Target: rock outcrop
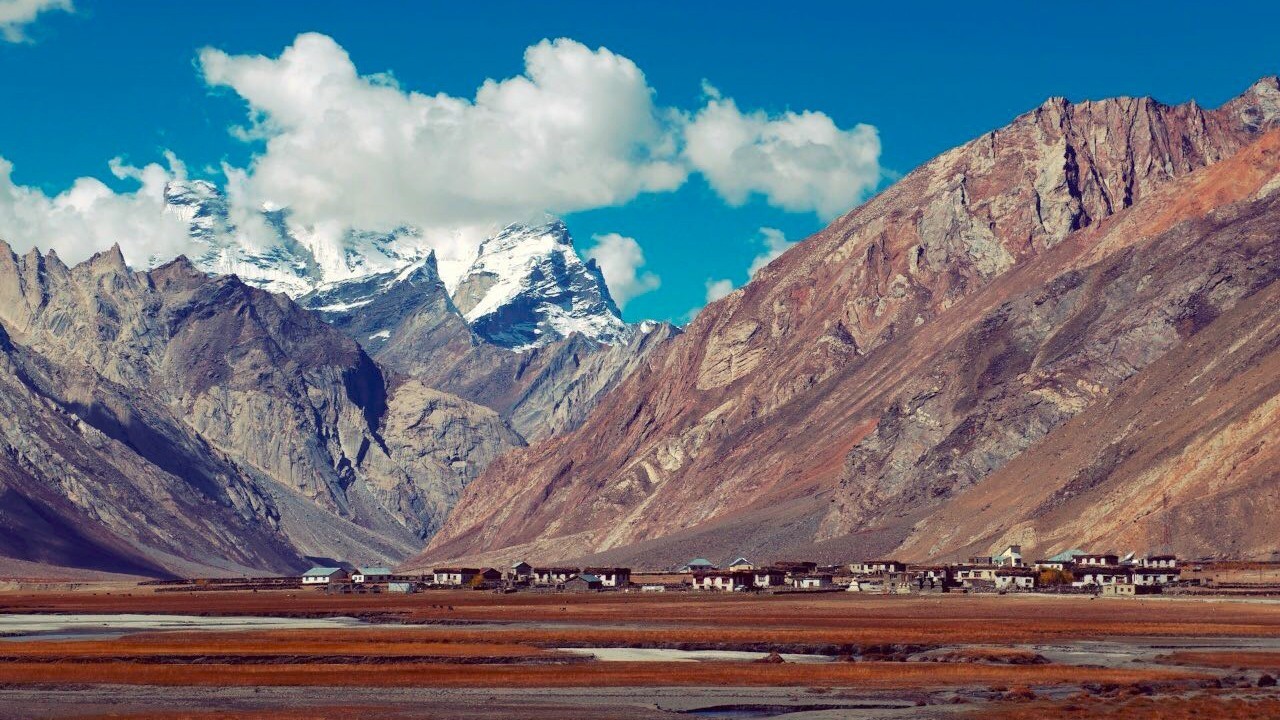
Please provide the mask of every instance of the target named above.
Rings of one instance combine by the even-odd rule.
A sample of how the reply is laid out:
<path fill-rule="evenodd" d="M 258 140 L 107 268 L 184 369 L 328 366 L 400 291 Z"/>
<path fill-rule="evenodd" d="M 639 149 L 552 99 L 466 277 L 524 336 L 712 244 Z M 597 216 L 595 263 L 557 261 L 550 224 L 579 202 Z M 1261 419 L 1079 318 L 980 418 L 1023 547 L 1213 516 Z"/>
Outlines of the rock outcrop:
<path fill-rule="evenodd" d="M 929 519 L 959 498 L 970 498 L 1063 428 L 1270 287 L 1275 261 L 1276 136 L 1265 134 L 1280 123 L 1280 82 L 1268 77 L 1217 110 L 1131 98 L 1076 103 L 1054 98 L 1002 128 L 936 158 L 766 267 L 747 286 L 705 309 L 680 337 L 650 355 L 576 431 L 506 455 L 470 485 L 444 528 L 412 565 L 457 558 L 551 560 L 587 556 L 666 565 L 693 555 L 745 553 L 765 559 L 802 551 L 834 559 L 892 551 L 909 538 L 910 560 L 942 555 L 999 536 L 1016 524 L 1037 530 L 1017 536 L 1034 549 L 1033 535 L 1079 544 L 1035 512 L 1022 518 L 993 509 L 979 525 L 945 540 Z M 1216 504 L 1192 514 L 1184 505 L 1204 500 L 1191 492 L 1169 497 L 1172 516 L 1204 519 L 1229 508 Z M 1264 552 L 1243 526 L 1229 527 L 1242 555 Z M 1098 542 L 1134 539 L 1112 523 L 1089 536 Z M 1024 466 L 1007 487 L 1050 484 Z M 1138 496 L 1125 512 L 1151 512 L 1154 498 Z M 1276 480 L 1255 475 L 1238 487 Z M 1101 451 L 1079 448 L 1082 459 Z"/>

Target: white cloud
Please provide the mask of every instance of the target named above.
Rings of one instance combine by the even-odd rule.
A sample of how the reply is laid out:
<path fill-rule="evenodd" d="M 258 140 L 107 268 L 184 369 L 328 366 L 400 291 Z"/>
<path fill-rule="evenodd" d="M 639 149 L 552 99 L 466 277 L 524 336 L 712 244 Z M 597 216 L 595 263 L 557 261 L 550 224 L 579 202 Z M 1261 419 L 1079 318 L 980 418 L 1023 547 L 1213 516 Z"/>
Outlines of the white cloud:
<path fill-rule="evenodd" d="M 199 53 L 199 67 L 210 87 L 225 88 L 246 102 L 249 122 L 234 134 L 253 145 L 254 157 L 246 167 L 223 166 L 231 218 L 242 244 L 265 249 L 278 239 L 258 211 L 264 207 L 287 207 L 294 235 L 314 252 L 322 268 L 344 271 L 351 229 L 386 231 L 409 225 L 419 228 L 423 237 L 406 239 L 418 249 L 434 248 L 446 282 L 462 273 L 483 238 L 505 224 L 547 212 L 561 214 L 626 203 L 641 194 L 673 191 L 693 172 L 701 172 L 729 203 L 743 203 L 755 192 L 782 209 L 832 215 L 850 208 L 874 188 L 880 177 L 876 129 L 862 125 L 843 131 L 821 112 L 773 114 L 739 110 L 735 102 L 708 87 L 705 107 L 692 113 L 658 105 L 643 72 L 630 60 L 604 48 L 592 49 L 569 39 L 545 40 L 525 49 L 523 72 L 512 78 L 485 81 L 470 98 L 403 89 L 391 74 L 360 74 L 347 52 L 328 36 L 302 33 L 276 57 L 233 55 L 209 47 Z M 57 196 L 12 183 L 7 162 L 0 165 L 0 234 L 20 247 L 53 247 L 71 261 L 118 242 L 135 265 L 191 250 L 172 214 L 161 212 L 164 180 L 186 174 L 179 161 L 169 155 L 169 170 L 155 164 L 136 169 L 114 161 L 113 173 L 140 183 L 137 191 L 116 193 L 98 180 L 83 177 Z M 598 237 L 588 255 L 597 259 L 619 305 L 660 286 L 658 275 L 644 269 L 644 251 L 634 239 L 611 234 Z M 48 8 L 71 9 L 68 1 L 0 0 L 0 29 L 20 33 L 23 23 Z M 751 263 L 751 274 L 791 245 L 779 231 L 761 229 L 764 252 Z M 710 280 L 707 297 L 716 299 L 734 287 L 731 280 Z"/>
<path fill-rule="evenodd" d="M 657 289 L 661 283 L 659 276 L 651 272 L 640 270 L 646 263 L 641 245 L 634 239 L 615 233 L 592 236 L 596 244 L 584 252 L 587 257 L 595 260 L 599 266 L 610 292 L 619 308 L 624 308 L 630 300 L 640 295 Z"/>
<path fill-rule="evenodd" d="M 757 272 L 792 247 L 796 245 L 798 241 L 789 241 L 781 230 L 769 227 L 761 227 L 754 242 L 764 246 L 764 252 L 754 257 L 748 270 L 748 279 L 753 278 Z M 736 286 L 732 279 L 708 279 L 705 283 L 705 304 L 688 311 L 684 317 L 686 322 L 692 320 L 704 306 L 725 297 L 734 291 Z"/>
<path fill-rule="evenodd" d="M 734 291 L 734 284 L 732 280 L 728 279 L 708 279 L 705 284 L 706 293 L 705 298 L 708 304 L 721 299 L 725 297 Z"/>
<path fill-rule="evenodd" d="M 748 271 L 749 276 L 754 277 L 758 271 L 780 256 L 791 247 L 797 244 L 796 241 L 789 241 L 781 230 L 762 226 L 759 230 L 759 240 L 765 245 L 765 252 L 755 257 L 752 262 Z"/>
<path fill-rule="evenodd" d="M 716 191 L 731 205 L 741 205 L 758 192 L 769 204 L 791 211 L 814 211 L 826 220 L 854 207 L 875 189 L 881 178 L 879 137 L 875 128 L 864 123 L 842 131 L 826 113 L 808 111 L 771 116 L 762 111 L 742 112 L 731 98 L 723 98 L 714 87 L 704 86 L 709 100 L 684 128 L 685 156 L 692 167 L 702 173 Z"/>
<path fill-rule="evenodd" d="M 625 203 L 641 193 L 673 190 L 687 175 L 677 157 L 674 135 L 653 103 L 653 92 L 636 64 L 603 48 L 594 50 L 571 40 L 543 41 L 525 50 L 525 73 L 509 79 L 485 81 L 472 99 L 405 91 L 388 74 L 361 76 L 347 53 L 331 37 L 303 33 L 277 58 L 229 55 L 213 48 L 200 51 L 200 66 L 209 85 L 228 87 L 248 102 L 252 125 L 239 133 L 242 138 L 265 140 L 265 147 L 243 174 L 245 199 L 290 207 L 295 222 L 308 226 L 339 225 L 383 230 L 408 223 L 429 230 L 505 223 L 540 212 L 563 213 Z"/>
<path fill-rule="evenodd" d="M 0 0 L 0 38 L 8 42 L 24 42 L 29 39 L 25 32 L 26 26 L 35 21 L 39 14 L 49 11 L 73 11 L 72 0 Z"/>
<path fill-rule="evenodd" d="M 175 217 L 164 212 L 163 192 L 166 181 L 185 172 L 175 158 L 169 155 L 171 168 L 167 169 L 157 164 L 136 168 L 115 160 L 110 165 L 117 178 L 135 180 L 140 184 L 136 191 L 117 193 L 96 178 L 80 177 L 66 190 L 52 197 L 37 188 L 15 184 L 11 178 L 13 164 L 0 157 L 0 234 L 19 253 L 36 246 L 43 250 L 53 249 L 67 262 L 76 262 L 116 243 L 120 245 L 127 261 L 133 266 L 144 266 L 152 256 L 168 259 L 185 252 L 190 245 L 185 225 Z"/>
<path fill-rule="evenodd" d="M 228 88 L 247 102 L 250 123 L 235 132 L 242 139 L 265 143 L 249 167 L 234 172 L 244 202 L 288 207 L 307 235 L 339 239 L 345 226 L 384 230 L 403 225 L 417 225 L 446 266 L 464 264 L 488 229 L 544 212 L 558 214 L 623 204 L 642 193 L 671 191 L 681 185 L 692 168 L 704 173 L 714 188 L 731 203 L 740 204 L 756 191 L 783 209 L 832 215 L 851 208 L 879 182 L 879 143 L 875 128 L 864 125 L 841 131 L 826 114 L 810 112 L 772 117 L 761 111 L 744 113 L 709 86 L 706 106 L 693 115 L 657 105 L 643 72 L 630 60 L 604 48 L 592 49 L 570 39 L 545 40 L 525 49 L 525 72 L 512 78 L 485 81 L 471 98 L 408 91 L 387 73 L 361 75 L 344 49 L 328 36 L 303 33 L 277 57 L 233 55 L 209 47 L 200 52 L 200 66 L 209 85 Z"/>

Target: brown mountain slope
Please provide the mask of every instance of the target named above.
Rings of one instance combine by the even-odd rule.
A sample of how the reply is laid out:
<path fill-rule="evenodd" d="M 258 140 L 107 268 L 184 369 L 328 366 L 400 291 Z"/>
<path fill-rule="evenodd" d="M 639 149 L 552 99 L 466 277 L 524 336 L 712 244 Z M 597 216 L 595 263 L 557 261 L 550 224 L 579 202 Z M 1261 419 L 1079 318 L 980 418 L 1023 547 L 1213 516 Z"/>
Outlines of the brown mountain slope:
<path fill-rule="evenodd" d="M 1192 556 L 1268 557 L 1280 550 L 1274 519 L 1280 508 L 1280 362 L 1280 283 L 1274 282 L 1235 306 L 1085 412 L 920 523 L 901 548 L 913 557 L 948 557 L 986 551 L 1002 543 L 1019 543 L 1048 555 L 1072 545 L 1176 551 Z"/>
<path fill-rule="evenodd" d="M 1151 316 L 1117 314 L 1101 323 L 1079 299 L 1102 296 L 1127 247 L 1165 232 L 1217 205 L 1247 199 L 1277 170 L 1270 148 L 1210 181 L 1205 173 L 1178 184 L 1177 179 L 1231 155 L 1276 124 L 1280 86 L 1273 77 L 1215 111 L 1131 98 L 1074 104 L 1055 99 L 998 130 L 932 161 L 767 267 L 746 288 L 707 308 L 681 336 L 614 392 L 579 431 L 501 458 L 471 487 L 418 563 L 453 557 L 569 557 L 629 546 L 655 548 L 648 558 L 669 557 L 708 547 L 727 553 L 747 542 L 766 556 L 817 545 L 835 554 L 892 549 L 929 510 L 997 469 L 1179 342 L 1178 322 L 1222 311 L 1266 280 L 1246 258 L 1217 273 L 1215 262 L 1163 284 L 1160 275 L 1137 276 Z M 1099 356 L 1096 344 L 1075 342 L 1128 326 L 1143 327 Z M 899 397 L 904 387 L 932 372 L 919 403 L 935 402 L 924 411 Z M 1044 400 L 1006 425 L 999 395 L 1015 410 L 1033 392 Z M 1040 292 L 1048 298 L 1018 317 L 1003 304 Z M 966 342 L 965 365 L 946 365 L 938 349 Z M 1030 372 L 1033 388 L 1018 387 Z"/>
<path fill-rule="evenodd" d="M 358 345 L 287 298 L 251 288 L 232 276 L 210 278 L 181 259 L 149 272 L 130 271 L 117 248 L 71 268 L 52 254 L 17 256 L 0 243 L 0 321 L 17 366 L 35 368 L 5 388 L 14 408 L 32 405 L 32 416 L 0 418 L 0 454 L 15 460 L 0 468 L 0 483 L 24 500 L 0 506 L 0 551 L 22 559 L 41 559 L 19 545 L 25 532 L 36 546 L 62 534 L 69 547 L 49 563 L 106 553 L 115 559 L 94 567 L 141 572 L 161 567 L 178 573 L 194 564 L 230 568 L 297 569 L 309 556 L 363 562 L 395 560 L 415 549 L 434 529 L 463 486 L 485 463 L 520 440 L 494 412 L 410 382 L 389 390 L 381 370 Z M 63 530 L 78 527 L 93 535 L 82 543 Z"/>

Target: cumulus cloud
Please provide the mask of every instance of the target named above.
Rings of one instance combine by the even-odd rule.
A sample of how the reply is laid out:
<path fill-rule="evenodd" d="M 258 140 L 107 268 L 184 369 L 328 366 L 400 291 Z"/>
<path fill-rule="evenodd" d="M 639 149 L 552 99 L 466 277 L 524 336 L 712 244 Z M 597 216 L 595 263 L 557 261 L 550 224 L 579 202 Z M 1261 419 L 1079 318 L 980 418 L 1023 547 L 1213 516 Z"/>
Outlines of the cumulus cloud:
<path fill-rule="evenodd" d="M 707 304 L 711 303 L 723 298 L 733 292 L 735 288 L 732 280 L 728 279 L 708 279 L 705 284 L 706 293 L 705 298 Z"/>
<path fill-rule="evenodd" d="M 97 251 L 118 243 L 129 263 L 136 266 L 146 265 L 152 257 L 170 258 L 186 251 L 190 244 L 185 225 L 176 217 L 164 212 L 164 187 L 169 180 L 185 171 L 171 154 L 169 169 L 153 163 L 141 168 L 130 166 L 117 159 L 111 162 L 111 169 L 117 178 L 135 180 L 139 186 L 135 191 L 117 193 L 98 179 L 82 176 L 63 192 L 51 197 L 38 188 L 16 184 L 12 178 L 13 164 L 0 157 L 0 234 L 19 253 L 36 246 L 43 250 L 53 249 L 67 262 L 77 262 Z"/>
<path fill-rule="evenodd" d="M 326 35 L 302 34 L 277 57 L 231 55 L 209 47 L 200 52 L 199 63 L 208 84 L 231 89 L 248 103 L 251 125 L 238 131 L 241 138 L 266 142 L 243 176 L 245 197 L 254 201 L 290 207 L 295 223 L 321 227 L 331 224 L 383 230 L 408 223 L 427 229 L 507 222 L 539 212 L 563 213 L 625 203 L 640 193 L 671 190 L 683 183 L 686 173 L 675 154 L 675 138 L 655 105 L 644 75 L 634 63 L 603 48 L 594 50 L 568 39 L 541 42 L 525 50 L 525 73 L 512 78 L 486 81 L 471 98 L 406 91 L 388 74 L 361 75 L 344 49 Z"/>
<path fill-rule="evenodd" d="M 610 292 L 619 308 L 624 308 L 631 299 L 657 289 L 662 284 L 658 275 L 641 269 L 646 263 L 642 248 L 634 238 L 623 236 L 617 233 L 592 236 L 595 244 L 585 252 L 586 257 L 595 260 L 599 266 Z"/>
<path fill-rule="evenodd" d="M 881 179 L 879 139 L 877 129 L 864 123 L 842 131 L 828 115 L 817 111 L 789 112 L 772 116 L 760 110 L 743 113 L 732 99 L 723 97 L 713 86 L 705 85 L 708 102 L 684 127 L 684 154 L 692 168 L 702 173 L 716 192 L 732 205 L 742 205 L 754 194 L 762 195 L 769 204 L 791 211 L 813 211 L 826 220 L 852 208 L 873 191 Z"/>
<path fill-rule="evenodd" d="M 674 190 L 691 171 L 700 171 L 726 200 L 739 205 L 755 192 L 781 208 L 832 215 L 856 205 L 879 181 L 879 143 L 875 129 L 864 125 L 841 131 L 826 114 L 811 112 L 772 117 L 761 111 L 744 112 L 708 85 L 706 106 L 692 114 L 657 105 L 643 72 L 630 60 L 603 48 L 593 49 L 569 39 L 545 40 L 526 49 L 522 74 L 484 82 L 471 98 L 406 90 L 389 73 L 361 74 L 345 50 L 328 36 L 302 33 L 276 57 L 233 55 L 211 47 L 200 51 L 199 65 L 208 84 L 238 94 L 248 105 L 249 123 L 234 133 L 246 141 L 264 143 L 249 167 L 232 172 L 245 202 L 290 207 L 292 221 L 308 228 L 307 235 L 341 237 L 340 227 L 386 229 L 407 224 L 419 227 L 441 258 L 445 275 L 450 264 L 463 265 L 487 230 L 542 212 L 559 214 L 623 204 L 640 194 Z"/>
<path fill-rule="evenodd" d="M 0 38 L 8 42 L 25 42 L 29 40 L 25 32 L 26 26 L 35 21 L 39 14 L 50 11 L 73 11 L 72 0 L 0 0 Z"/>
<path fill-rule="evenodd" d="M 200 50 L 198 67 L 209 86 L 244 100 L 248 120 L 232 134 L 253 146 L 252 160 L 244 167 L 222 167 L 236 241 L 263 250 L 278 241 L 275 229 L 262 220 L 261 208 L 287 208 L 291 230 L 316 256 L 322 268 L 344 268 L 353 229 L 382 232 L 413 225 L 422 235 L 405 241 L 434 249 L 446 282 L 462 273 L 482 239 L 503 225 L 545 213 L 561 214 L 624 204 L 641 194 L 673 191 L 696 171 L 731 205 L 758 194 L 777 207 L 829 216 L 852 207 L 875 187 L 881 176 L 876 129 L 863 125 L 841 130 L 825 113 L 745 111 L 708 85 L 703 108 L 690 112 L 659 105 L 643 72 L 628 58 L 567 39 L 545 40 L 525 49 L 523 71 L 514 77 L 486 80 L 469 98 L 406 89 L 389 73 L 361 73 L 345 50 L 328 36 L 302 33 L 277 56 L 234 55 L 211 47 Z M 54 247 L 70 261 L 119 241 L 129 261 L 140 264 L 191 250 L 176 217 L 163 212 L 163 182 L 186 172 L 172 155 L 167 166 L 111 164 L 116 177 L 138 183 L 135 191 L 117 193 L 98 180 L 84 177 L 56 196 L 12 182 L 9 164 L 0 165 L 0 234 L 21 247 Z M 658 275 L 644 269 L 644 252 L 634 238 L 610 234 L 597 237 L 588 255 L 597 259 L 619 305 L 660 286 Z M 70 0 L 0 0 L 0 29 L 7 38 L 21 37 L 21 28 L 44 9 L 71 9 Z M 777 230 L 761 229 L 764 252 L 751 263 L 752 274 L 791 244 Z M 709 280 L 708 299 L 717 299 L 733 289 L 733 280 Z"/>
<path fill-rule="evenodd" d="M 759 242 L 763 244 L 765 248 L 764 252 L 756 256 L 753 260 L 748 271 L 749 276 L 754 277 L 757 271 L 766 266 L 796 244 L 796 241 L 789 241 L 781 230 L 769 227 L 760 227 L 759 232 Z"/>

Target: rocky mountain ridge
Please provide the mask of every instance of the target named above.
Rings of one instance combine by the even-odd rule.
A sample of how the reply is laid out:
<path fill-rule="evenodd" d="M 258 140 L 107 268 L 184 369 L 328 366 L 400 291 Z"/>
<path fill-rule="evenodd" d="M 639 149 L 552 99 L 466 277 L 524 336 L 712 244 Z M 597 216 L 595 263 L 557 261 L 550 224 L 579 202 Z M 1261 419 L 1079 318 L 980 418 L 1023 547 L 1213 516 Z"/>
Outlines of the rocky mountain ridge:
<path fill-rule="evenodd" d="M 197 568 L 296 570 L 313 557 L 384 563 L 402 557 L 432 533 L 464 484 L 499 453 L 522 442 L 495 412 L 409 380 L 393 384 L 360 346 L 284 296 L 250 287 L 233 276 L 209 277 L 183 258 L 146 272 L 130 271 L 117 247 L 70 268 L 52 253 L 18 256 L 0 244 L 0 319 L 7 360 L 16 370 L 3 389 L 5 405 L 34 408 L 26 422 L 6 424 L 3 442 L 13 467 L 0 475 L 12 508 L 24 508 L 25 527 L 43 527 L 44 535 L 26 537 L 11 523 L 0 539 L 20 559 L 90 561 L 94 568 L 177 572 Z M 70 547 L 57 558 L 44 558 L 33 548 L 68 527 L 78 527 L 86 539 L 61 538 Z M 198 540 L 183 540 L 193 522 L 205 525 Z"/>
<path fill-rule="evenodd" d="M 240 240 L 223 193 L 208 181 L 171 182 L 166 191 L 169 209 L 189 225 L 191 238 L 210 249 L 196 258 L 196 264 L 210 273 L 235 273 L 249 284 L 289 295 L 364 347 L 379 363 L 401 377 L 413 377 L 432 387 L 497 410 L 525 439 L 540 439 L 577 426 L 601 395 L 634 368 L 648 351 L 679 331 L 668 323 L 625 323 L 595 262 L 582 260 L 564 223 L 553 218 L 537 225 L 511 224 L 481 244 L 480 252 L 452 290 L 442 277 L 434 254 L 409 227 L 390 234 L 348 233 L 336 254 L 322 241 L 299 233 L 282 210 L 263 213 L 279 240 L 264 251 Z M 321 261 L 341 256 L 338 265 Z"/>
<path fill-rule="evenodd" d="M 1273 219 L 1269 199 L 1277 169 L 1266 133 L 1280 123 L 1280 81 L 1267 77 L 1217 110 L 1132 97 L 1074 104 L 1057 97 L 999 129 L 936 158 L 766 267 L 745 287 L 711 306 L 614 390 L 578 430 L 505 455 L 468 488 L 443 529 L 411 566 L 439 561 L 579 558 L 667 564 L 708 552 L 766 557 L 800 551 L 840 558 L 910 550 L 915 560 L 955 553 L 975 538 L 998 538 L 1016 519 L 998 511 L 986 513 L 983 531 L 941 542 L 930 521 L 956 498 L 971 497 L 1023 454 L 1111 395 L 1271 283 L 1273 238 L 1240 224 L 1206 225 L 1199 219 L 1215 213 L 1252 218 L 1256 229 Z M 1181 517 L 1210 518 L 1189 506 L 1204 500 L 1185 490 L 1169 499 Z M 1091 534 L 1100 543 L 1124 537 L 1120 516 Z M 1231 528 L 1246 555 L 1263 551 L 1242 526 Z M 1067 539 L 1041 527 L 1047 551 Z M 1247 254 L 1232 249 L 1242 236 L 1254 239 Z M 1006 487 L 1035 485 L 1025 471 Z M 1106 295 L 1111 281 L 1124 277 L 1123 291 Z M 1078 456 L 1096 458 L 1103 450 L 1089 445 Z M 1029 548 L 1039 547 L 1038 535 L 1023 534 Z M 1150 497 L 1130 510 L 1150 513 Z"/>
<path fill-rule="evenodd" d="M 430 263 L 437 278 L 440 274 L 433 251 L 418 230 L 405 226 L 386 233 L 345 230 L 337 237 L 293 224 L 287 209 L 263 209 L 254 220 L 268 228 L 272 238 L 263 248 L 261 240 L 250 242 L 233 220 L 227 198 L 215 184 L 200 180 L 173 180 L 165 188 L 166 210 L 187 224 L 190 237 L 205 250 L 194 255 L 194 264 L 212 274 L 234 274 L 251 285 L 299 299 L 303 305 L 326 313 L 348 313 L 366 305 Z M 481 243 L 479 251 L 457 282 L 452 301 L 479 337 L 500 347 L 521 350 L 544 346 L 577 333 L 601 345 L 624 341 L 633 330 L 624 322 L 594 261 L 580 259 L 565 224 L 553 218 L 539 225 L 511 224 Z M 370 335 L 388 331 L 390 326 L 375 329 Z"/>

